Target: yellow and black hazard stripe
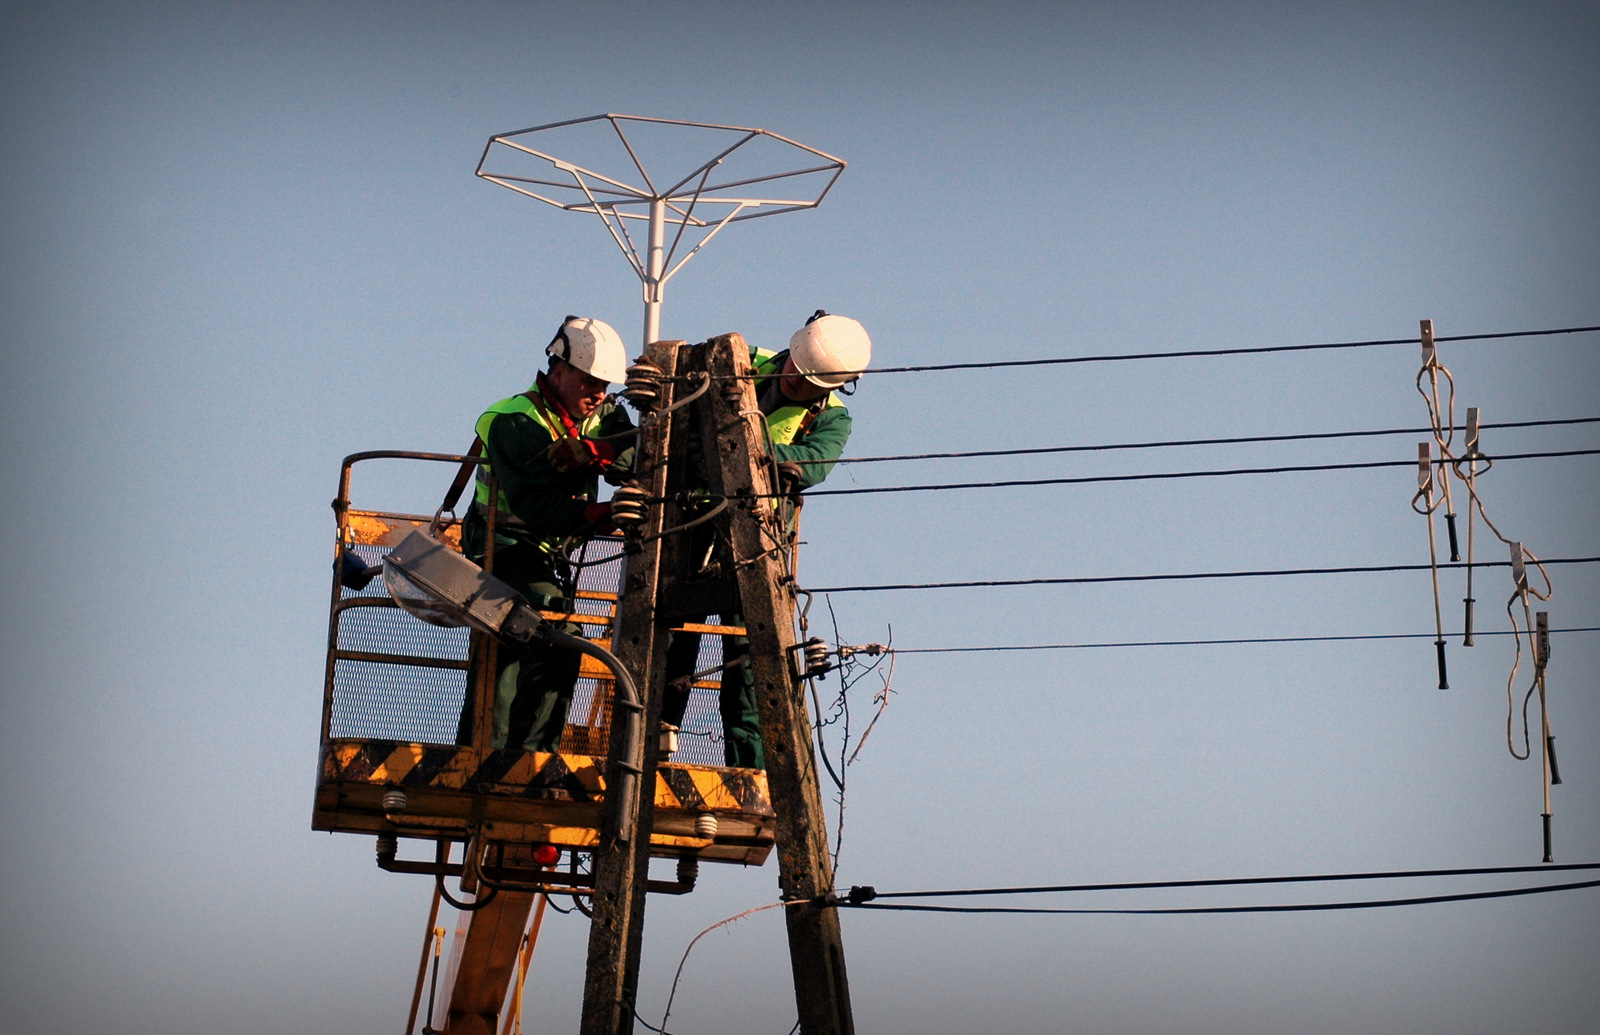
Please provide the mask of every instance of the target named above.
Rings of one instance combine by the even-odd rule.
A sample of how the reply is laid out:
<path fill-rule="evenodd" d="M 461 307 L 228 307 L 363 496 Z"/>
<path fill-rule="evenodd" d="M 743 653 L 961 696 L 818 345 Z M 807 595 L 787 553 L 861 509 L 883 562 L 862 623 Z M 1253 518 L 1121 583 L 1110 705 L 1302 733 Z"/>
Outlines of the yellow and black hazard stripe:
<path fill-rule="evenodd" d="M 666 764 L 658 767 L 655 806 L 659 808 L 679 808 L 700 812 L 731 810 L 766 816 L 773 815 L 765 774 L 757 770 L 675 765 Z"/>
<path fill-rule="evenodd" d="M 604 797 L 603 759 L 585 755 L 504 749 L 485 752 L 466 746 L 429 745 L 377 739 L 332 740 L 323 747 L 322 783 L 348 783 L 499 795 L 527 799 L 584 802 L 596 801 Z M 756 770 L 667 764 L 657 767 L 655 807 L 703 812 L 732 811 L 770 817 L 773 813 L 765 774 Z"/>
<path fill-rule="evenodd" d="M 386 740 L 342 740 L 329 743 L 324 753 L 323 780 L 460 791 L 475 794 L 503 794 L 531 798 L 589 802 L 603 796 L 603 778 L 596 760 L 590 756 L 515 750 L 479 751 L 470 747 L 416 744 Z"/>

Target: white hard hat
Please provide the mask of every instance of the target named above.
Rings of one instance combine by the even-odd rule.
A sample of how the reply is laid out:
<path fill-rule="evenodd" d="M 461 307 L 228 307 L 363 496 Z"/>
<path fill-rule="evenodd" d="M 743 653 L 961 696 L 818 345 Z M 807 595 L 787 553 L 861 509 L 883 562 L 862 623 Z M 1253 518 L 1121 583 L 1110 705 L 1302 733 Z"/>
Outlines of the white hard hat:
<path fill-rule="evenodd" d="M 796 370 L 814 384 L 829 389 L 838 388 L 855 380 L 870 363 L 872 346 L 869 336 L 861 324 L 852 318 L 827 314 L 820 310 L 790 339 L 790 355 Z"/>
<path fill-rule="evenodd" d="M 587 374 L 610 383 L 623 383 L 626 377 L 627 351 L 622 339 L 615 329 L 603 321 L 568 315 L 545 351 L 547 355 L 561 359 Z"/>

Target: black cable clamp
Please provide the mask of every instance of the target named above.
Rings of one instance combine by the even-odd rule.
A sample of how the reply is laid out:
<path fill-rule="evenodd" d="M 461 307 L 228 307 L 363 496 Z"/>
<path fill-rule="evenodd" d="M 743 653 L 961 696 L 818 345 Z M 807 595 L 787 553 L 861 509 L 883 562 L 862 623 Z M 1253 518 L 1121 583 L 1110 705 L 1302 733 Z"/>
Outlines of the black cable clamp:
<path fill-rule="evenodd" d="M 843 899 L 836 892 L 830 892 L 817 896 L 810 901 L 813 905 L 821 907 L 837 907 L 844 904 L 855 905 L 861 905 L 876 898 L 877 894 L 874 886 L 853 886 Z"/>

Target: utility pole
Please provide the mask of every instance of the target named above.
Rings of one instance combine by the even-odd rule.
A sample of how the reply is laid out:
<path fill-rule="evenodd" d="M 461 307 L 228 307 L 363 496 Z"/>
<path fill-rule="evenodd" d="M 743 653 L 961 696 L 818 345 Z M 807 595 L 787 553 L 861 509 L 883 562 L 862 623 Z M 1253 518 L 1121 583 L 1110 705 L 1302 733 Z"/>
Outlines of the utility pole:
<path fill-rule="evenodd" d="M 611 647 L 637 684 L 644 710 L 638 756 L 625 759 L 626 723 L 612 721 L 606 779 L 607 790 L 599 842 L 593 854 L 594 891 L 581 1026 L 584 1035 L 625 1035 L 632 1030 L 647 886 L 652 823 L 668 627 L 655 613 L 664 539 L 659 535 L 669 515 L 667 506 L 648 508 L 643 528 L 644 543 L 627 557 Z M 672 421 L 656 420 L 642 430 L 634 460 L 639 483 L 655 498 L 664 498 L 668 492 Z M 661 382 L 660 408 L 671 405 L 680 341 L 650 344 L 644 357 L 668 375 Z M 628 803 L 610 791 L 621 784 L 617 777 L 626 766 L 637 769 L 637 801 Z M 618 820 L 629 803 L 636 818 L 631 835 L 618 829 Z"/>
<path fill-rule="evenodd" d="M 809 716 L 797 668 L 793 581 L 778 558 L 789 551 L 789 537 L 774 499 L 760 498 L 775 492 L 766 458 L 764 422 L 757 407 L 747 345 L 738 334 L 726 334 L 706 343 L 708 369 L 723 391 L 709 391 L 702 401 L 716 438 L 717 491 L 732 503 L 727 512 L 741 607 L 750 644 L 749 662 L 754 674 L 769 786 L 775 811 L 780 892 L 787 905 L 785 913 L 797 1007 L 804 1035 L 850 1035 L 854 1032 L 838 909 L 817 904 L 818 898 L 833 892 L 833 876 Z"/>
<path fill-rule="evenodd" d="M 547 205 L 597 216 L 641 283 L 644 305 L 643 338 L 647 359 L 666 373 L 655 411 L 671 418 L 651 421 L 638 440 L 639 480 L 652 500 L 636 550 L 628 556 L 612 645 L 642 695 L 644 735 L 636 757 L 624 758 L 623 723 L 613 723 L 601 836 L 593 855 L 594 901 L 582 1022 L 584 1035 L 624 1035 L 632 1030 L 644 915 L 667 643 L 677 619 L 713 613 L 746 615 L 777 833 L 780 868 L 802 1028 L 807 1033 L 853 1032 L 836 911 L 811 904 L 833 886 L 807 711 L 793 669 L 793 589 L 772 549 L 792 546 L 771 502 L 748 497 L 770 491 L 760 427 L 739 414 L 756 410 L 750 380 L 720 381 L 689 406 L 665 415 L 683 373 L 749 373 L 748 352 L 739 335 L 727 335 L 699 347 L 659 341 L 665 285 L 729 223 L 818 207 L 845 168 L 844 160 L 765 129 L 608 113 L 493 135 L 486 144 L 474 174 Z M 670 533 L 682 520 L 675 495 L 699 489 L 745 499 L 713 518 L 715 539 L 733 560 L 720 577 L 689 584 L 686 537 Z M 710 156 L 663 170 L 663 161 L 681 157 L 685 142 L 711 142 Z M 638 773 L 636 800 L 622 802 L 617 777 L 630 769 Z M 619 821 L 631 809 L 636 818 L 631 836 Z"/>
<path fill-rule="evenodd" d="M 670 375 L 710 374 L 710 387 L 696 401 L 647 427 L 642 454 L 651 497 L 669 501 L 685 490 L 702 490 L 729 503 L 710 523 L 718 553 L 726 559 L 709 578 L 684 578 L 694 566 L 684 535 L 671 532 L 683 520 L 674 502 L 651 508 L 640 552 L 630 555 L 613 647 L 640 688 L 647 708 L 638 811 L 640 832 L 631 846 L 603 838 L 595 854 L 595 892 L 582 1030 L 587 1035 L 625 1035 L 632 1030 L 649 856 L 648 831 L 664 689 L 666 644 L 673 626 L 711 614 L 742 615 L 757 696 L 768 784 L 774 809 L 780 889 L 784 902 L 797 1009 L 805 1035 L 850 1035 L 854 1031 L 837 909 L 818 903 L 834 885 L 810 719 L 797 666 L 793 581 L 784 568 L 793 539 L 774 498 L 746 344 L 738 334 L 727 334 L 699 346 L 653 345 L 648 358 Z M 670 393 L 663 390 L 661 406 L 671 405 Z"/>

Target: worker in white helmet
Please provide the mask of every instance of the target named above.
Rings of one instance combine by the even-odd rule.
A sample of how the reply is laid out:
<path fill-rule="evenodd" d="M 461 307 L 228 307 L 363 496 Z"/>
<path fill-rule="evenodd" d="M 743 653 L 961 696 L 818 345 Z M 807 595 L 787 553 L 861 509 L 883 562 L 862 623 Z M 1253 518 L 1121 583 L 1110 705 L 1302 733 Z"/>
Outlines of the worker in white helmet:
<path fill-rule="evenodd" d="M 817 310 L 791 338 L 787 351 L 751 350 L 757 403 L 766 419 L 771 452 L 783 491 L 798 493 L 823 481 L 843 452 L 851 431 L 851 416 L 835 391 L 854 383 L 871 362 L 871 340 L 857 320 Z M 753 676 L 747 664 L 725 670 L 720 701 L 726 765 L 765 769 Z M 663 723 L 674 729 L 681 726 L 691 690 L 686 677 L 695 672 L 699 650 L 699 633 L 676 633 L 669 645 L 666 666 L 667 691 L 663 703 Z M 749 652 L 747 637 L 723 637 L 724 661 L 731 661 Z M 723 624 L 738 626 L 744 623 L 740 615 L 722 615 Z"/>
<path fill-rule="evenodd" d="M 463 525 L 463 553 L 480 564 L 484 559 L 490 509 L 494 509 L 495 541 L 491 570 L 539 607 L 568 612 L 573 589 L 561 544 L 575 534 L 611 531 L 610 504 L 596 501 L 600 477 L 617 483 L 632 465 L 631 438 L 617 437 L 635 426 L 625 411 L 607 398 L 608 385 L 624 382 L 628 358 L 622 339 L 610 325 L 595 319 L 567 316 L 545 350 L 549 365 L 528 390 L 495 403 L 479 417 L 475 428 L 487 463 L 478 467 L 475 501 Z M 546 751 L 558 749 L 579 668 L 579 653 L 538 643 L 517 655 L 502 646 L 496 686 L 493 747 Z M 471 700 L 464 708 L 460 741 L 468 740 Z M 489 477 L 491 470 L 499 491 L 491 503 Z M 564 630 L 576 635 L 581 630 L 573 624 Z"/>

